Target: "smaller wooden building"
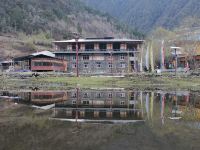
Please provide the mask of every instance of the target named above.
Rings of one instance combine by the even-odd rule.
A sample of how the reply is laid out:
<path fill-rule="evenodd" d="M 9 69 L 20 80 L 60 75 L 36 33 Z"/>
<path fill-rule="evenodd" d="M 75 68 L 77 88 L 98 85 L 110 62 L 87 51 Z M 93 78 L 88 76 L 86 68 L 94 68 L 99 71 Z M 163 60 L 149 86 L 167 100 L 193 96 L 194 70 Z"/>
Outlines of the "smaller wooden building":
<path fill-rule="evenodd" d="M 16 58 L 14 59 L 15 65 L 15 70 L 18 71 L 22 70 L 24 71 L 29 70 L 35 72 L 47 72 L 51 71 L 58 72 L 66 72 L 67 70 L 67 61 L 66 61 L 63 59 L 56 58 L 54 54 L 48 51 L 44 51 L 42 52 L 34 53 L 30 55 Z"/>

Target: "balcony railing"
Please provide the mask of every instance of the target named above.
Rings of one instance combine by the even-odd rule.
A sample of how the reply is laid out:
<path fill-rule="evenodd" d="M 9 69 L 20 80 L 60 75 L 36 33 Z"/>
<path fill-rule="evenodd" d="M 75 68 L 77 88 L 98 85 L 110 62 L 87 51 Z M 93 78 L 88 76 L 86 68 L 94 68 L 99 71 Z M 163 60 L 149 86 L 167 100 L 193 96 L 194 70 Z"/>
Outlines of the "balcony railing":
<path fill-rule="evenodd" d="M 109 52 L 107 53 L 114 52 L 135 52 L 133 53 L 140 52 L 135 49 L 87 49 L 83 50 L 79 49 L 79 52 Z M 76 50 L 75 49 L 71 50 L 67 49 L 59 49 L 61 50 L 57 50 L 57 52 L 76 52 Z"/>

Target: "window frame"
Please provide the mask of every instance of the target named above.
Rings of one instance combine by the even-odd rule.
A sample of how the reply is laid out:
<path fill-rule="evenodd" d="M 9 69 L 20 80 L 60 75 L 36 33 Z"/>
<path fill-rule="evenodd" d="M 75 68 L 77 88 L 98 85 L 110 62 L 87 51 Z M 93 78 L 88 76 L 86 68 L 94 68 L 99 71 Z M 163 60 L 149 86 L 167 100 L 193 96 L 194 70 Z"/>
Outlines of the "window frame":
<path fill-rule="evenodd" d="M 102 68 L 102 63 L 100 62 L 96 62 L 96 67 L 98 68 Z"/>
<path fill-rule="evenodd" d="M 123 98 L 125 98 L 125 93 L 120 93 L 120 97 Z"/>
<path fill-rule="evenodd" d="M 120 60 L 125 60 L 125 55 L 120 55 Z"/>
<path fill-rule="evenodd" d="M 82 60 L 90 60 L 90 56 L 88 55 L 83 55 L 82 58 Z"/>
<path fill-rule="evenodd" d="M 126 68 L 126 63 L 124 62 L 120 62 L 120 68 Z"/>

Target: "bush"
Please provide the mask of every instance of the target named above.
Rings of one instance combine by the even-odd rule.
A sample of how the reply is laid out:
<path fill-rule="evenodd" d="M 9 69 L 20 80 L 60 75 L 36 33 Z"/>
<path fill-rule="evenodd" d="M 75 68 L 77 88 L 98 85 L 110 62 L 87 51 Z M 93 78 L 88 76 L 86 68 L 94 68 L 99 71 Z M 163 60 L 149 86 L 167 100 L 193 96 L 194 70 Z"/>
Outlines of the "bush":
<path fill-rule="evenodd" d="M 34 46 L 33 42 L 26 42 L 25 45 L 25 49 L 26 47 L 27 51 L 33 51 L 37 49 L 35 45 Z"/>

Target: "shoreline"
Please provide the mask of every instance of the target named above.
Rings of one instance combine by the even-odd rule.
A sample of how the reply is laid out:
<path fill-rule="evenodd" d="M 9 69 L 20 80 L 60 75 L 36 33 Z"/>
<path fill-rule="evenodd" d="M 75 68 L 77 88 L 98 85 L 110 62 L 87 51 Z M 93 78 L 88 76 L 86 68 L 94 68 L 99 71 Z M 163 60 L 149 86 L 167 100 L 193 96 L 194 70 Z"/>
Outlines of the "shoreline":
<path fill-rule="evenodd" d="M 41 75 L 38 77 L 31 77 L 30 74 L 24 73 L 22 74 L 8 74 L 0 76 L 0 90 L 26 89 L 35 90 L 39 89 L 54 90 L 62 90 L 76 88 L 122 88 L 129 89 L 134 88 L 132 89 L 147 90 L 175 90 L 179 89 L 184 90 L 189 90 L 200 91 L 200 76 L 178 76 L 164 75 L 160 76 L 153 74 L 149 74 L 133 75 L 122 77 L 103 76 L 89 77 L 84 76 L 78 77 L 66 77 L 62 74 Z"/>

